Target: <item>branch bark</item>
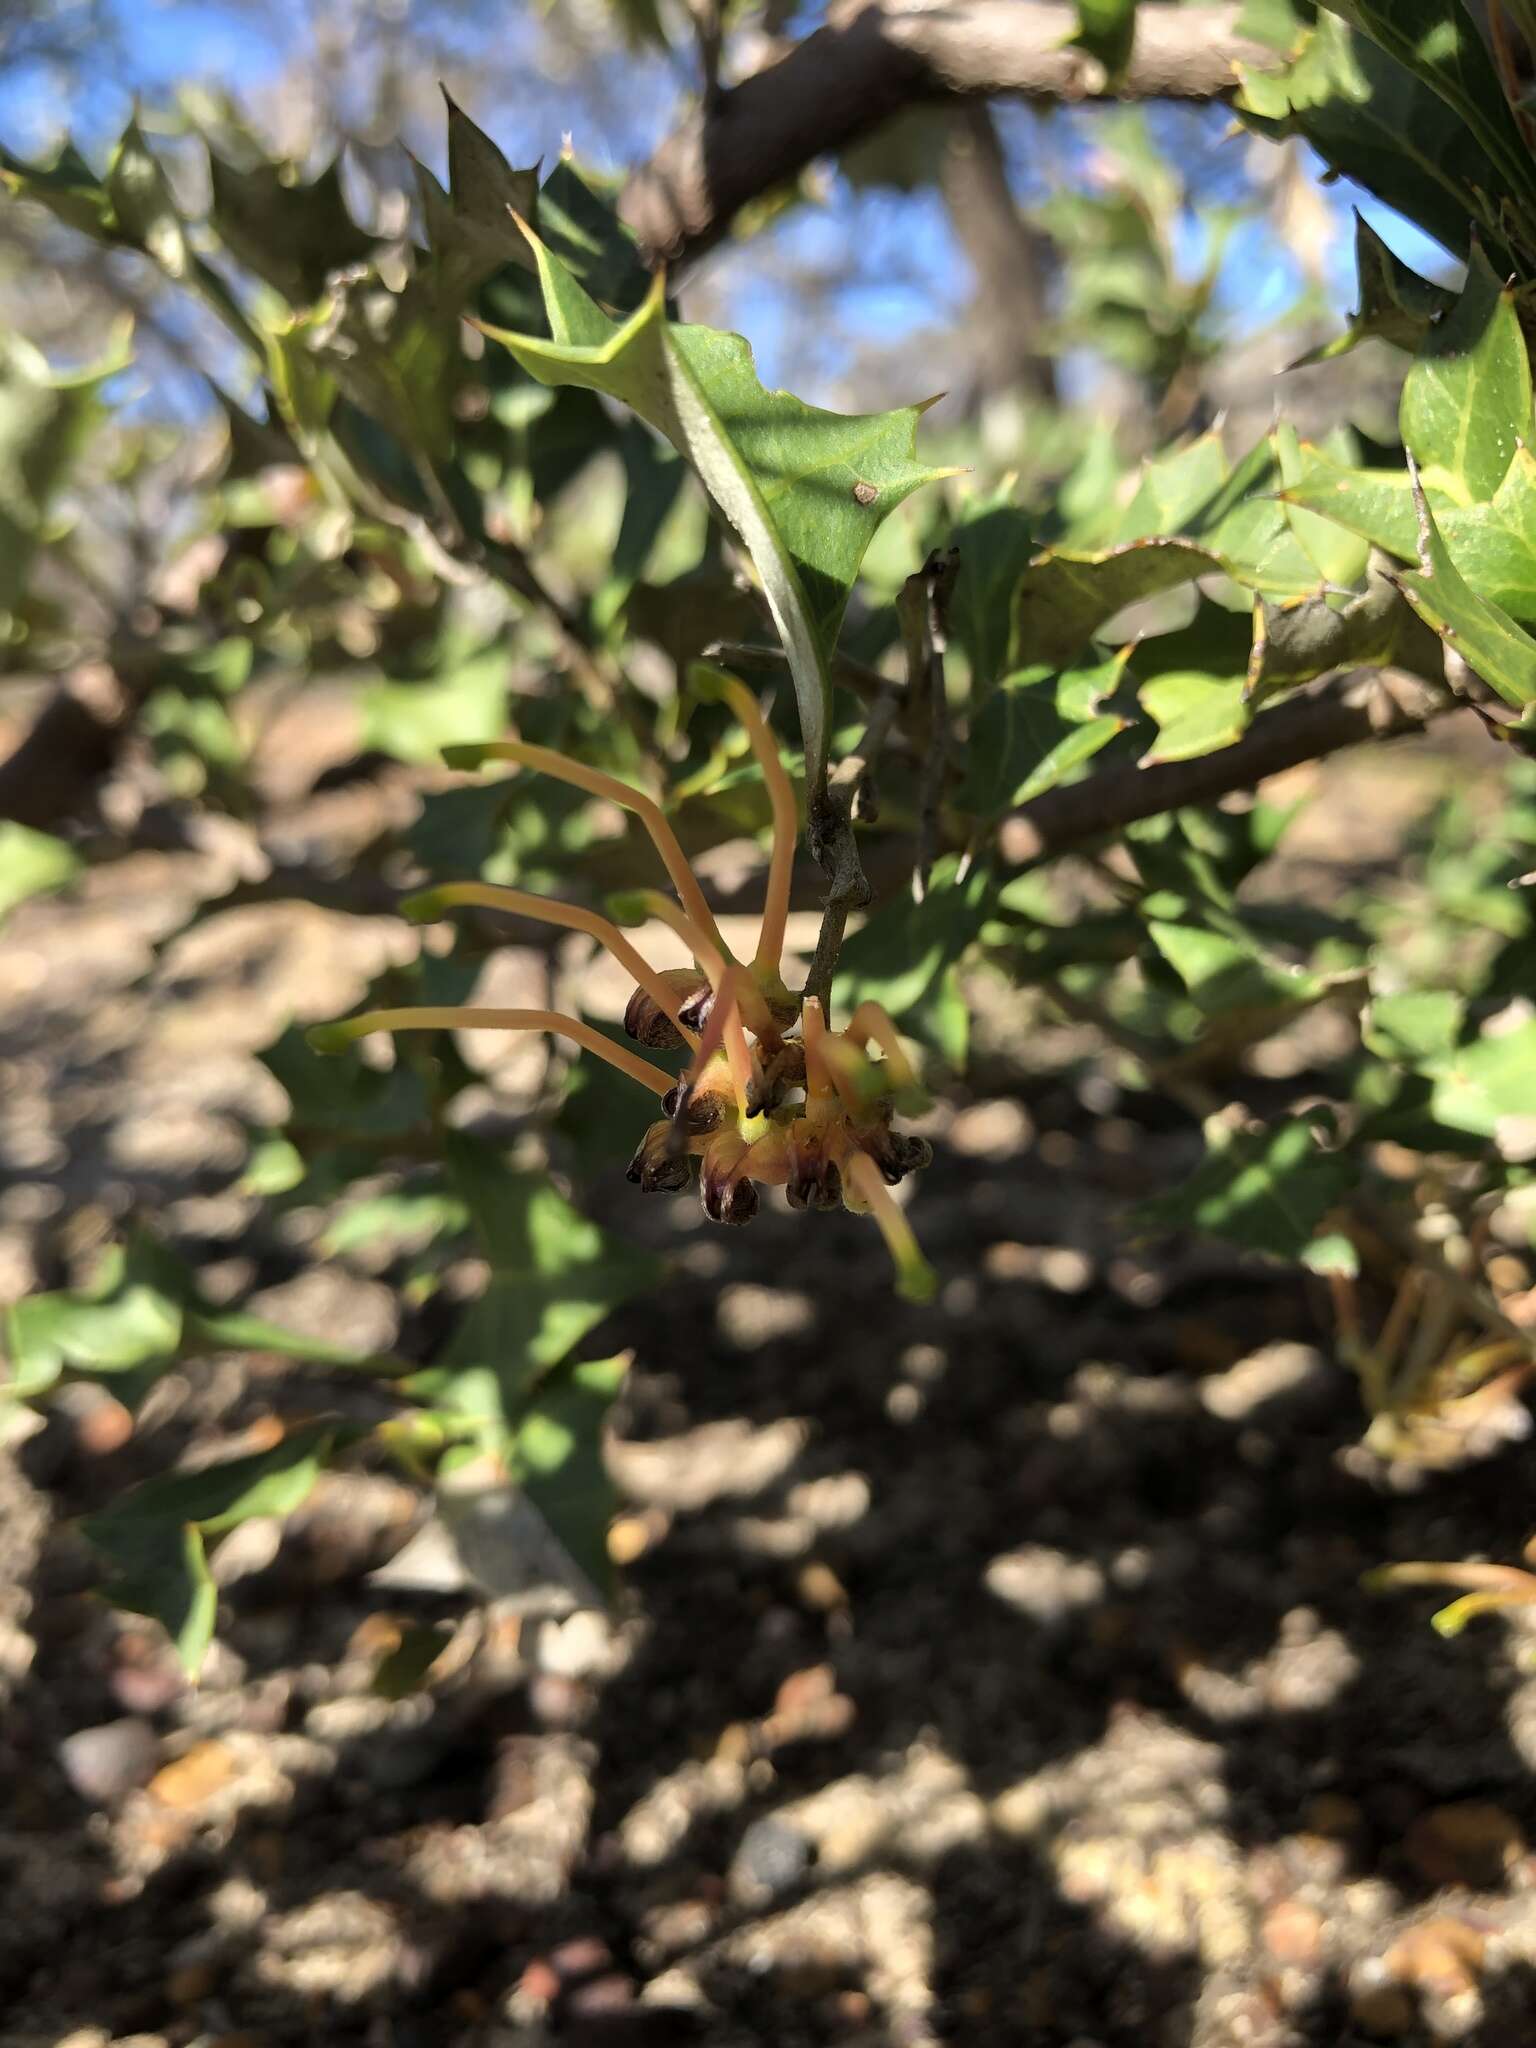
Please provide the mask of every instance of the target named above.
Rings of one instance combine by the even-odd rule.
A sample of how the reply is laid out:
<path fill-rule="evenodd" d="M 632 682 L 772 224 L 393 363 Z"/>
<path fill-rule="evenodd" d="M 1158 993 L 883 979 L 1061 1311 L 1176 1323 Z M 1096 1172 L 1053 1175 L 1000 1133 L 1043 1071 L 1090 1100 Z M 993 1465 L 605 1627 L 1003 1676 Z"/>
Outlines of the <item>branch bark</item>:
<path fill-rule="evenodd" d="M 1277 52 L 1238 33 L 1241 5 L 1141 6 L 1131 64 L 1112 90 L 1099 63 L 1067 43 L 1077 28 L 1077 9 L 1063 0 L 840 0 L 823 28 L 685 119 L 626 184 L 620 209 L 653 261 L 674 263 L 701 253 L 723 234 L 740 207 L 875 129 L 898 110 L 915 102 L 1011 95 L 1070 102 L 1102 97 L 1204 99 L 1222 98 L 1237 86 L 1237 64 L 1274 67 Z"/>
<path fill-rule="evenodd" d="M 1047 792 L 1005 819 L 999 839 L 1000 853 L 1010 866 L 1030 865 L 1169 809 L 1208 804 L 1283 771 L 1363 741 L 1388 739 L 1420 732 L 1431 721 L 1458 707 L 1458 699 L 1442 684 L 1397 670 L 1358 670 L 1320 684 L 1259 715 L 1241 741 L 1194 760 L 1143 767 L 1131 764 L 1102 771 L 1079 783 Z"/>

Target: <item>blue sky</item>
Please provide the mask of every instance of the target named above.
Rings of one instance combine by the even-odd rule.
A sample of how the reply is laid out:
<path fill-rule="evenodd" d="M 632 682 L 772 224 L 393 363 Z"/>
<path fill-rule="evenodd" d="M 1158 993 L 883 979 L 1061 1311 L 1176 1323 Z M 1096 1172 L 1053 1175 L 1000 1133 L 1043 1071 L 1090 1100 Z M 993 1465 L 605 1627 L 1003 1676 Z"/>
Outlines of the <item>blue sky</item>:
<path fill-rule="evenodd" d="M 835 178 L 824 207 L 800 210 L 773 232 L 775 260 L 759 265 L 747 251 L 729 264 L 732 316 L 752 338 L 765 377 L 779 381 L 793 360 L 800 389 L 814 398 L 844 370 L 849 339 L 919 333 L 966 296 L 967 272 L 936 191 L 857 190 Z M 45 146 L 65 125 L 98 162 L 137 101 L 165 104 L 180 83 L 222 87 L 239 99 L 271 92 L 280 78 L 302 72 L 314 10 L 302 0 L 109 0 L 110 34 L 67 67 L 23 63 L 0 66 L 0 139 L 23 155 Z M 532 9 L 479 7 L 471 0 L 422 0 L 436 48 L 472 111 L 516 158 L 553 157 L 570 128 L 580 155 L 612 170 L 640 157 L 661 132 L 677 100 L 678 76 L 661 59 L 621 57 L 592 95 L 541 77 L 536 57 L 543 32 Z M 1284 313 L 1302 282 L 1291 255 L 1260 222 L 1240 227 L 1227 250 L 1215 303 L 1236 334 L 1264 326 Z M 1231 116 L 1213 109 L 1152 109 L 1153 130 L 1203 196 L 1221 199 L 1242 191 L 1243 144 L 1230 142 Z M 1341 315 L 1354 301 L 1349 208 L 1355 203 L 1408 262 L 1444 275 L 1445 252 L 1390 211 L 1340 183 L 1326 194 L 1338 228 L 1329 271 L 1329 293 Z M 844 338 L 840 348 L 808 349 L 793 296 L 776 275 L 789 262 L 827 271 Z M 1029 147 L 1034 125 L 1021 108 L 1000 114 L 1024 197 L 1041 191 Z M 1204 231 L 1193 209 L 1180 221 L 1175 248 L 1181 269 L 1194 274 L 1204 262 Z M 411 0 L 374 0 L 357 15 L 383 28 L 405 16 Z M 441 126 L 405 137 L 427 160 L 441 164 Z M 1052 157 L 1071 165 L 1073 129 L 1053 125 Z M 474 90 L 488 36 L 494 36 L 497 62 L 479 93 Z M 53 12 L 60 28 L 70 19 L 67 0 Z M 1086 138 L 1092 116 L 1071 116 Z"/>

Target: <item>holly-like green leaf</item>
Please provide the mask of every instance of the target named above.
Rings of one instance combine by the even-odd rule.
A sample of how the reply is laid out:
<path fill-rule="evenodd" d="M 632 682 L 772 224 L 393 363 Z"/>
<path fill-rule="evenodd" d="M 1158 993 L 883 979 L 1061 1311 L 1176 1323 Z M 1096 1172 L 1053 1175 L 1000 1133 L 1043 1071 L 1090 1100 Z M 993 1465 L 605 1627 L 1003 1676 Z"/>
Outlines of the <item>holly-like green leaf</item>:
<path fill-rule="evenodd" d="M 1315 1001 L 1325 991 L 1325 980 L 1271 958 L 1256 941 L 1202 925 L 1148 919 L 1148 936 L 1181 980 L 1199 1008 L 1209 1014 L 1229 1011 L 1282 1009 Z"/>
<path fill-rule="evenodd" d="M 263 1352 L 353 1370 L 398 1370 L 390 1360 L 285 1327 L 237 1307 L 221 1308 L 208 1301 L 199 1289 L 194 1269 L 149 1233 L 138 1230 L 124 1245 L 110 1248 L 87 1289 L 37 1294 L 24 1299 L 6 1312 L 5 1335 L 13 1394 L 29 1399 L 47 1391 L 65 1372 L 118 1380 L 117 1391 L 133 1406 L 162 1372 L 179 1358 L 219 1351 Z"/>
<path fill-rule="evenodd" d="M 1414 77 L 1423 81 L 1460 120 L 1484 151 L 1497 176 L 1493 191 L 1503 190 L 1529 208 L 1536 200 L 1536 166 L 1514 117 L 1485 42 L 1462 0 L 1323 0 L 1330 10 L 1374 41 Z"/>
<path fill-rule="evenodd" d="M 183 1333 L 183 1304 L 167 1291 L 147 1240 L 137 1239 L 128 1247 L 114 1247 L 105 1257 L 91 1287 L 78 1293 L 62 1291 L 30 1295 L 6 1311 L 5 1330 L 10 1392 L 27 1400 L 47 1391 L 67 1369 L 95 1376 L 143 1372 L 168 1365 L 179 1352 Z"/>
<path fill-rule="evenodd" d="M 1283 504 L 1285 518 L 1302 551 L 1323 584 L 1339 588 L 1356 585 L 1366 573 L 1370 546 L 1360 537 L 1351 537 L 1333 521 L 1292 504 L 1288 492 L 1306 478 L 1308 458 L 1293 426 L 1285 422 L 1277 426 L 1271 439 L 1279 472 L 1273 483 Z M 1347 453 L 1354 454 L 1352 436 L 1339 436 L 1339 440 Z"/>
<path fill-rule="evenodd" d="M 1451 563 L 1480 595 L 1523 622 L 1536 622 L 1536 456 L 1523 444 L 1517 447 L 1495 495 L 1486 503 L 1458 504 L 1426 482 L 1425 495 Z M 1288 502 L 1339 522 L 1375 545 L 1412 564 L 1419 551 L 1418 519 L 1408 473 L 1377 470 L 1350 471 L 1309 449 L 1304 477 L 1285 492 Z"/>
<path fill-rule="evenodd" d="M 446 746 L 493 739 L 504 729 L 509 665 L 503 648 L 491 646 L 456 659 L 450 654 L 420 671 L 370 683 L 361 691 L 362 744 L 409 762 L 436 763 Z"/>
<path fill-rule="evenodd" d="M 113 206 L 105 185 L 71 143 L 65 139 L 50 160 L 31 165 L 0 145 L 0 184 L 12 197 L 40 204 L 66 225 L 97 240 L 114 240 Z"/>
<path fill-rule="evenodd" d="M 0 922 L 23 901 L 63 888 L 81 872 L 83 862 L 66 841 L 10 821 L 0 821 Z"/>
<path fill-rule="evenodd" d="M 467 1207 L 492 1271 L 486 1290 L 470 1308 L 438 1361 L 406 1382 L 409 1392 L 445 1410 L 477 1418 L 495 1430 L 511 1429 L 531 1386 L 619 1304 L 656 1282 L 658 1261 L 615 1239 L 573 1208 L 542 1172 L 512 1172 L 496 1149 L 457 1133 L 448 1140 L 447 1160 L 451 1181 Z"/>
<path fill-rule="evenodd" d="M 448 129 L 448 187 L 446 192 L 426 166 L 414 164 L 426 227 L 435 296 L 442 306 L 461 306 L 486 279 L 509 262 L 531 270 L 533 261 L 517 219 L 536 220 L 538 193 L 537 168 L 514 169 L 500 149 L 456 103 L 444 88 Z"/>
<path fill-rule="evenodd" d="M 1337 462 L 1313 444 L 1302 443 L 1300 475 L 1286 482 L 1283 496 L 1287 504 L 1337 522 L 1371 543 L 1410 561 L 1417 556 L 1417 523 L 1407 471 L 1356 468 Z M 1437 517 L 1454 508 L 1438 489 L 1430 495 Z"/>
<path fill-rule="evenodd" d="M 1455 293 L 1420 276 L 1398 257 L 1357 210 L 1355 215 L 1356 255 L 1359 301 L 1345 333 L 1307 353 L 1292 367 L 1301 367 L 1339 357 L 1368 339 L 1380 339 L 1408 351 L 1420 348 L 1433 324 L 1456 304 Z"/>
<path fill-rule="evenodd" d="M 882 519 L 920 485 L 946 473 L 919 465 L 915 448 L 916 405 L 879 415 L 843 416 L 811 408 L 787 393 L 766 391 L 757 377 L 748 345 L 741 337 L 668 320 L 660 278 L 639 311 L 621 324 L 610 318 L 551 247 L 534 239 L 551 338 L 487 329 L 530 373 L 547 383 L 581 385 L 621 401 L 665 436 L 687 459 L 749 551 L 785 647 L 795 684 L 811 783 L 822 780 L 826 759 L 831 657 L 846 604 L 864 552 Z"/>
<path fill-rule="evenodd" d="M 71 228 L 109 246 L 125 246 L 140 250 L 160 262 L 170 276 L 192 285 L 242 343 L 259 353 L 261 348 L 224 280 L 202 257 L 192 252 L 167 182 L 135 122 L 131 122 L 116 145 L 106 180 L 99 178 L 71 144 L 64 143 L 50 162 L 27 164 L 0 146 L 0 189 L 42 205 Z"/>
<path fill-rule="evenodd" d="M 1504 610 L 1476 592 L 1461 575 L 1451 557 L 1414 471 L 1412 477 L 1418 521 L 1418 570 L 1399 572 L 1393 579 L 1415 613 L 1497 693 L 1517 709 L 1536 701 L 1536 643 Z"/>
<path fill-rule="evenodd" d="M 1025 514 L 1014 502 L 1010 488 L 991 497 L 969 500 L 950 537 L 960 552 L 962 568 L 951 597 L 948 618 L 951 641 L 963 650 L 970 668 L 972 704 L 981 704 L 1009 670 L 1019 665 L 1014 649 L 1014 591 L 1036 548 Z"/>
<path fill-rule="evenodd" d="M 1203 516 L 1219 497 L 1228 481 L 1229 468 L 1220 433 L 1210 430 L 1187 443 L 1156 456 L 1143 464 L 1138 485 L 1111 537 L 1117 546 L 1144 539 L 1199 532 L 1211 523 Z"/>
<path fill-rule="evenodd" d="M 653 287 L 653 276 L 642 260 L 633 236 L 618 216 L 615 200 L 617 188 L 587 166 L 581 167 L 563 152 L 540 190 L 537 226 L 541 238 L 595 300 L 604 307 L 625 314 L 639 310 Z"/>
<path fill-rule="evenodd" d="M 295 311 L 309 306 L 319 299 L 333 273 L 372 261 L 373 240 L 354 222 L 346 206 L 336 161 L 306 183 L 289 167 L 262 162 L 242 169 L 210 150 L 209 162 L 212 188 L 211 224 L 232 256 L 275 289 Z"/>
<path fill-rule="evenodd" d="M 437 1108 L 470 1077 L 448 1034 L 408 1038 L 398 1045 L 394 1064 L 385 1071 L 367 1063 L 354 1045 L 323 1055 L 314 1051 L 302 1029 L 292 1025 L 258 1056 L 288 1095 L 290 1132 L 305 1149 L 357 1141 L 376 1144 L 422 1134 L 430 1128 Z M 370 1008 L 405 1005 L 452 1006 L 466 1001 L 478 971 L 477 963 L 461 954 L 439 956 L 424 952 L 407 967 L 389 969 L 369 986 L 367 1001 Z"/>
<path fill-rule="evenodd" d="M 1352 1186 L 1356 1170 L 1347 1156 L 1321 1151 L 1311 1125 L 1296 1119 L 1271 1130 L 1234 1134 L 1215 1124 L 1208 1125 L 1206 1159 L 1176 1192 L 1140 1206 L 1135 1221 L 1148 1230 L 1194 1229 L 1287 1260 L 1300 1260 L 1315 1238 L 1321 1221 Z"/>
<path fill-rule="evenodd" d="M 1221 566 L 1210 550 L 1184 540 L 1152 538 L 1101 551 L 1085 554 L 1047 548 L 1035 557 L 1021 577 L 1015 601 L 1014 645 L 1027 663 L 1063 669 L 1075 660 L 1100 627 L 1131 603 L 1166 592 Z"/>
<path fill-rule="evenodd" d="M 145 1482 L 99 1513 L 83 1518 L 81 1531 L 112 1568 L 107 1591 L 116 1606 L 153 1617 L 164 1625 L 189 1676 L 196 1677 L 213 1636 L 218 1596 L 207 1563 L 205 1540 L 256 1516 L 286 1517 L 308 1496 L 341 1436 L 354 1434 L 326 1421 L 295 1428 L 269 1449 L 200 1469 Z"/>
<path fill-rule="evenodd" d="M 1248 713 L 1244 675 L 1220 677 L 1196 670 L 1170 670 L 1141 686 L 1140 704 L 1159 729 L 1157 738 L 1143 757 L 1144 765 L 1195 758 L 1235 742 L 1247 727 Z"/>
<path fill-rule="evenodd" d="M 184 226 L 164 171 L 135 120 L 130 122 L 116 145 L 105 181 L 117 226 L 124 237 L 153 256 L 169 276 L 182 281 L 189 273 L 190 255 Z"/>
<path fill-rule="evenodd" d="M 467 1230 L 470 1214 L 461 1197 L 441 1189 L 389 1191 L 354 1202 L 326 1230 L 319 1244 L 326 1257 L 340 1257 L 351 1251 L 431 1241 Z"/>
<path fill-rule="evenodd" d="M 957 799 L 963 807 L 981 816 L 995 817 L 1055 786 L 1109 743 L 1129 722 L 1115 714 L 1094 715 L 1096 704 L 1113 694 L 1123 672 L 1127 649 L 1108 661 L 1058 677 L 1047 670 L 1026 670 L 1007 678 L 983 706 L 968 738 L 969 773 Z"/>
<path fill-rule="evenodd" d="M 1339 545 L 1318 528 L 1301 524 L 1281 494 L 1288 474 L 1295 474 L 1300 457 L 1294 440 L 1277 430 L 1229 468 L 1216 435 L 1208 435 L 1148 465 L 1110 547 L 1093 551 L 1047 548 L 1030 559 L 1017 583 L 1012 644 L 1021 661 L 1063 668 L 1122 608 L 1217 571 L 1271 599 L 1301 598 L 1317 592 L 1325 582 L 1352 582 L 1364 571 L 1368 549 L 1357 539 Z"/>
<path fill-rule="evenodd" d="M 1411 990 L 1373 998 L 1363 1033 L 1366 1048 L 1381 1056 L 1414 1065 L 1424 1060 L 1450 1054 L 1461 1038 L 1465 1009 L 1464 1000 L 1452 990 Z"/>
<path fill-rule="evenodd" d="M 1533 391 L 1527 351 L 1511 291 L 1502 288 L 1480 247 L 1474 248 L 1462 297 L 1444 321 L 1430 331 L 1405 381 L 1400 407 L 1400 430 L 1405 447 L 1418 464 L 1426 488 L 1440 490 L 1461 505 L 1493 499 L 1520 445 L 1530 441 Z"/>
<path fill-rule="evenodd" d="M 1487 1033 L 1423 1063 L 1421 1069 L 1433 1082 L 1430 1107 L 1437 1121 L 1451 1129 L 1493 1139 L 1504 1121 L 1536 1117 L 1536 1020 L 1528 1020 L 1496 1034 Z"/>
<path fill-rule="evenodd" d="M 1449 114 L 1441 95 L 1372 40 L 1325 13 L 1300 33 L 1289 64 L 1276 68 L 1239 67 L 1243 83 L 1236 107 L 1249 125 L 1268 135 L 1295 135 L 1309 141 L 1333 170 L 1352 179 L 1407 216 L 1459 256 L 1468 254 L 1472 224 L 1479 222 L 1490 245 L 1499 239 L 1492 199 L 1503 183 L 1482 143 L 1461 118 Z"/>

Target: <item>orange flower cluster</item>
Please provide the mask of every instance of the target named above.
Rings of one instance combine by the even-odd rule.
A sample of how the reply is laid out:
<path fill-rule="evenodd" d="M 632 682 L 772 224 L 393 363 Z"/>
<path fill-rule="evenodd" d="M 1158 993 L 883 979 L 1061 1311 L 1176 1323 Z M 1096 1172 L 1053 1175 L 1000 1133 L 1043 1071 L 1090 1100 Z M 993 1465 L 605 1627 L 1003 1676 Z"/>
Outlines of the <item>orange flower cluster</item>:
<path fill-rule="evenodd" d="M 316 1049 L 333 1052 L 369 1033 L 423 1029 L 533 1029 L 564 1035 L 658 1094 L 662 1115 L 644 1131 L 627 1176 L 646 1192 L 680 1191 L 697 1171 L 704 1212 L 717 1223 L 743 1225 L 758 1212 L 760 1187 L 781 1186 L 795 1209 L 848 1209 L 874 1217 L 894 1258 L 900 1290 L 910 1298 L 928 1299 L 935 1280 L 889 1187 L 932 1157 L 927 1141 L 896 1129 L 896 1112 L 921 1108 L 922 1094 L 889 1016 L 875 1003 L 860 1004 L 841 1031 L 830 1029 L 819 1000 L 791 994 L 782 980 L 781 963 L 797 825 L 795 795 L 762 712 L 740 680 L 717 673 L 715 685 L 741 721 L 763 773 L 773 812 L 772 850 L 757 950 L 750 964 L 734 961 L 663 810 L 643 792 L 555 751 L 513 740 L 447 751 L 456 767 L 506 759 L 610 800 L 640 816 L 669 874 L 677 901 L 657 891 L 636 891 L 609 904 L 614 917 L 495 885 L 465 882 L 424 891 L 403 903 L 405 914 L 424 921 L 466 904 L 499 909 L 590 934 L 637 984 L 624 1017 L 627 1035 L 649 1048 L 687 1046 L 692 1056 L 682 1081 L 573 1016 L 542 1010 L 423 1008 L 372 1011 L 310 1031 Z M 693 958 L 692 968 L 656 971 L 613 919 L 632 923 L 657 918 L 681 935 Z"/>

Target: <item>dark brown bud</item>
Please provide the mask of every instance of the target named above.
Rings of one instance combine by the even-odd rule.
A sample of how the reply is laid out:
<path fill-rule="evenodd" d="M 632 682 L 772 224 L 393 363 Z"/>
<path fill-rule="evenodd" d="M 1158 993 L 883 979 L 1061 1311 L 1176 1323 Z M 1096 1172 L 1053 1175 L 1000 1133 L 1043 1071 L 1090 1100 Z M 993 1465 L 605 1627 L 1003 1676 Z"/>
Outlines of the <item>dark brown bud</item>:
<path fill-rule="evenodd" d="M 719 1129 L 734 1106 L 732 1100 L 716 1090 L 701 1085 L 690 1091 L 686 1083 L 679 1083 L 662 1097 L 661 1106 L 668 1118 L 677 1121 L 688 1135 L 703 1135 Z"/>
<path fill-rule="evenodd" d="M 748 1149 L 733 1132 L 725 1132 L 713 1140 L 703 1153 L 701 1161 L 700 1194 L 705 1214 L 716 1223 L 737 1226 L 747 1224 L 757 1213 L 759 1205 L 758 1189 L 744 1170 Z"/>
<path fill-rule="evenodd" d="M 671 1049 L 682 1045 L 684 1041 L 672 1022 L 664 1013 L 657 1002 L 644 988 L 637 986 L 630 997 L 623 1019 L 624 1029 L 628 1036 L 649 1049 Z"/>
<path fill-rule="evenodd" d="M 675 1144 L 675 1127 L 667 1120 L 649 1126 L 640 1142 L 626 1171 L 627 1179 L 640 1186 L 643 1192 L 679 1192 L 687 1187 L 692 1176 L 689 1156 Z"/>
<path fill-rule="evenodd" d="M 629 999 L 624 1018 L 624 1028 L 628 1036 L 650 1049 L 672 1049 L 684 1043 L 681 1036 L 656 999 L 645 989 L 637 986 Z M 693 968 L 663 970 L 660 977 L 679 997 L 679 1017 L 689 1029 L 699 1029 L 692 1012 L 701 994 L 706 998 L 710 996 L 709 984 L 704 980 L 701 989 L 699 971 Z"/>
<path fill-rule="evenodd" d="M 841 1173 L 836 1161 L 827 1154 L 822 1128 L 803 1118 L 791 1125 L 789 1130 L 790 1168 L 786 1186 L 786 1196 L 791 1207 L 797 1210 L 823 1211 L 838 1208 L 842 1198 Z"/>
<path fill-rule="evenodd" d="M 803 1088 L 806 1082 L 804 1045 L 799 1040 L 786 1042 L 763 1063 L 760 1072 L 755 1071 L 753 1095 L 746 1106 L 750 1115 L 770 1113 L 778 1108 L 792 1091 Z"/>
<path fill-rule="evenodd" d="M 729 1226 L 744 1226 L 756 1217 L 760 1205 L 757 1187 L 749 1178 L 742 1177 L 712 1186 L 701 1177 L 701 1193 L 706 1215 L 714 1222 Z"/>
<path fill-rule="evenodd" d="M 853 1135 L 860 1146 L 872 1159 L 889 1185 L 896 1185 L 908 1174 L 926 1168 L 932 1161 L 932 1145 L 922 1137 L 894 1131 L 885 1121 L 850 1126 Z"/>

